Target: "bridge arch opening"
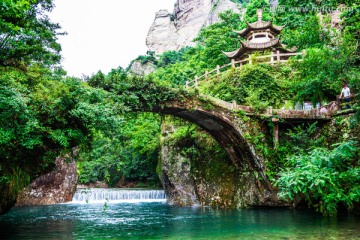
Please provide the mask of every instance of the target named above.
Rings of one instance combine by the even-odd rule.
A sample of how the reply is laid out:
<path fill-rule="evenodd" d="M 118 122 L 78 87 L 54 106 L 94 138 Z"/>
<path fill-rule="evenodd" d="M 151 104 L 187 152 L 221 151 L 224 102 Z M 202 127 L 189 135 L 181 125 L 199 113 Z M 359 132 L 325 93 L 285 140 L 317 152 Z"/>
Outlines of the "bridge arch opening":
<path fill-rule="evenodd" d="M 155 107 L 150 110 L 145 112 L 163 115 L 170 115 L 176 118 L 179 118 L 196 125 L 202 129 L 207 133 L 218 143 L 220 147 L 224 149 L 236 170 L 242 172 L 246 171 L 250 172 L 253 171 L 257 172 L 261 178 L 266 180 L 263 169 L 259 159 L 255 155 L 237 127 L 226 114 L 227 113 L 216 111 L 209 111 L 202 109 L 188 109 L 180 107 Z M 138 169 L 142 168 L 157 168 L 152 162 L 153 165 L 149 166 L 139 166 Z M 264 181 L 264 185 L 266 188 L 270 186 Z M 139 121 L 148 121 L 143 118 Z M 135 113 L 141 116 L 138 111 Z M 150 163 L 140 163 L 145 165 Z M 138 138 L 141 136 L 134 136 Z"/>
<path fill-rule="evenodd" d="M 156 170 L 155 176 L 160 178 L 161 185 L 168 196 L 169 204 L 180 205 L 193 205 L 228 206 L 234 205 L 235 200 L 228 200 L 229 198 L 233 199 L 238 192 L 240 182 L 245 185 L 247 180 L 253 183 L 262 178 L 260 174 L 262 172 L 255 161 L 255 157 L 248 144 L 242 136 L 240 131 L 225 112 L 214 111 L 210 111 L 198 108 L 196 109 L 188 109 L 180 107 L 155 107 L 148 111 L 131 113 L 134 119 L 138 118 L 146 123 L 140 127 L 146 126 L 151 118 L 156 118 L 161 121 L 157 124 L 175 124 L 174 131 L 170 131 L 170 135 L 164 134 L 165 128 L 159 129 L 157 134 L 162 136 L 161 138 L 162 145 L 158 151 L 160 162 L 156 159 L 146 166 L 143 165 L 133 170 L 141 171 L 145 168 L 148 170 L 152 169 L 152 173 Z M 170 140 L 170 144 L 167 140 L 176 134 L 179 126 L 193 129 L 190 125 L 199 127 L 196 133 L 179 138 L 174 141 Z M 209 195 L 218 195 L 219 204 L 211 202 Z M 131 179 L 126 179 L 124 187 L 138 187 L 138 185 L 132 185 Z M 203 148 L 203 143 L 207 144 L 210 139 L 211 143 L 209 148 Z M 243 194 L 251 188 L 247 186 L 242 188 Z M 204 135 L 205 131 L 209 137 L 198 137 Z M 263 183 L 261 186 L 267 189 L 267 185 Z M 169 122 L 166 116 L 171 116 Z M 200 138 L 194 141 L 194 136 Z M 195 149 L 195 153 L 188 153 Z M 204 155 L 204 149 L 208 151 Z M 135 180 L 134 184 L 140 183 Z M 222 149 L 220 154 L 218 149 Z M 142 136 L 133 136 L 136 138 Z M 257 180 L 254 176 L 258 176 Z"/>

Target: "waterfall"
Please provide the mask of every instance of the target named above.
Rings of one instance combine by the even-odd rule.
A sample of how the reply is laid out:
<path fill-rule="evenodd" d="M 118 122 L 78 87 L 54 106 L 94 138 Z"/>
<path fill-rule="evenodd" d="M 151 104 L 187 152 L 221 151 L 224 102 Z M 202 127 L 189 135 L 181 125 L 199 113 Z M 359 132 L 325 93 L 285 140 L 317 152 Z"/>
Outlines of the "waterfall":
<path fill-rule="evenodd" d="M 73 196 L 72 203 L 102 203 L 107 202 L 111 203 L 124 202 L 166 202 L 166 196 L 164 190 L 142 190 L 116 189 L 94 188 L 88 188 L 86 189 L 78 189 Z"/>

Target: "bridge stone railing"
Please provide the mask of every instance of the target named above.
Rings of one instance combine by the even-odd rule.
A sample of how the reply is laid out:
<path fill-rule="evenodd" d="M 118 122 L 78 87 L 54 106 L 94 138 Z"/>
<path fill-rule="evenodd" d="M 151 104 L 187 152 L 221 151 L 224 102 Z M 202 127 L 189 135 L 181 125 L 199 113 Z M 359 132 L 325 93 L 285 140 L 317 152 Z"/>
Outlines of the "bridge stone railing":
<path fill-rule="evenodd" d="M 200 83 L 210 79 L 215 76 L 219 76 L 221 72 L 231 67 L 231 68 L 235 69 L 240 68 L 244 65 L 247 64 L 253 64 L 253 62 L 259 62 L 267 64 L 274 64 L 287 62 L 289 57 L 296 56 L 303 56 L 305 55 L 305 51 L 296 53 L 281 53 L 278 51 L 275 53 L 271 53 L 270 55 L 258 56 L 254 57 L 251 55 L 247 58 L 243 60 L 238 61 L 232 60 L 231 63 L 221 66 L 218 65 L 216 68 L 210 71 L 206 71 L 203 75 L 199 76 L 197 76 L 193 79 L 188 81 L 186 81 L 185 88 L 187 89 L 194 88 L 198 87 Z M 300 62 L 303 59 L 299 59 Z"/>
<path fill-rule="evenodd" d="M 284 119 L 329 119 L 341 109 L 335 100 L 326 105 L 316 108 L 309 110 L 298 110 L 278 109 L 274 109 L 270 107 L 263 113 L 258 114 L 249 106 L 239 105 L 234 101 L 230 103 L 210 96 L 205 95 L 201 95 L 201 98 L 205 99 L 215 105 L 231 110 L 240 110 L 244 112 L 249 115 L 257 115 L 271 118 L 276 117 Z"/>

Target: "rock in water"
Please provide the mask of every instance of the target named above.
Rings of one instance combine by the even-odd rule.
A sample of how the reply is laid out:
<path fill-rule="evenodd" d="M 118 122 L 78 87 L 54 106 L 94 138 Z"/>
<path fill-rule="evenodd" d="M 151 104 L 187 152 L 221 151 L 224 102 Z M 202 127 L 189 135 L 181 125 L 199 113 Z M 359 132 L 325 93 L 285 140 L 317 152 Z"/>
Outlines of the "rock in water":
<path fill-rule="evenodd" d="M 186 46 L 193 46 L 194 44 L 193 39 L 197 37 L 202 27 L 204 27 L 214 23 L 219 22 L 218 14 L 226 10 L 232 10 L 239 12 L 237 4 L 229 0 L 177 0 L 175 6 L 174 12 L 172 14 L 165 10 L 161 10 L 156 13 L 155 19 L 148 33 L 146 43 L 150 51 L 153 51 L 157 54 L 161 54 L 166 51 L 178 50 Z"/>
<path fill-rule="evenodd" d="M 78 149 L 74 149 L 72 153 L 57 157 L 55 161 L 56 166 L 55 170 L 45 175 L 43 175 L 34 180 L 31 184 L 20 193 L 17 200 L 16 206 L 26 206 L 45 205 L 63 203 L 71 201 L 74 193 L 75 193 L 78 178 L 75 158 L 78 152 Z"/>

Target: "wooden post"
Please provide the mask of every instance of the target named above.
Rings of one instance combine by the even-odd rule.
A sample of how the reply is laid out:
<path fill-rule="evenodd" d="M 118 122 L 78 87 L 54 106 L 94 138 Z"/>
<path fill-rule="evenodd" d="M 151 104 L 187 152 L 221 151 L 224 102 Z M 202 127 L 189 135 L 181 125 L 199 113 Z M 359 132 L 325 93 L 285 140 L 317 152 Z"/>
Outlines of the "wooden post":
<path fill-rule="evenodd" d="M 231 62 L 232 68 L 235 68 L 235 59 L 232 59 Z"/>
<path fill-rule="evenodd" d="M 271 52 L 271 64 L 274 64 L 274 52 Z"/>
<path fill-rule="evenodd" d="M 220 66 L 218 64 L 216 68 L 217 74 L 218 76 L 220 73 Z"/>
<path fill-rule="evenodd" d="M 274 125 L 273 139 L 274 145 L 274 149 L 277 149 L 278 148 L 279 136 L 279 119 L 277 118 L 272 118 L 272 121 Z"/>
<path fill-rule="evenodd" d="M 280 60 L 280 52 L 281 51 L 277 50 L 277 61 L 279 64 Z"/>
<path fill-rule="evenodd" d="M 209 72 L 207 70 L 205 73 L 205 78 L 207 81 L 208 77 Z"/>
<path fill-rule="evenodd" d="M 185 89 L 188 89 L 188 86 L 189 82 L 187 80 L 186 82 Z"/>
<path fill-rule="evenodd" d="M 195 79 L 195 88 L 199 87 L 198 86 L 198 76 L 196 76 Z"/>

